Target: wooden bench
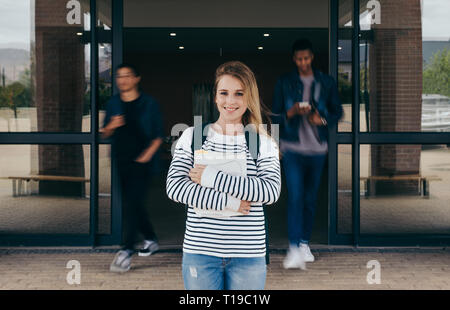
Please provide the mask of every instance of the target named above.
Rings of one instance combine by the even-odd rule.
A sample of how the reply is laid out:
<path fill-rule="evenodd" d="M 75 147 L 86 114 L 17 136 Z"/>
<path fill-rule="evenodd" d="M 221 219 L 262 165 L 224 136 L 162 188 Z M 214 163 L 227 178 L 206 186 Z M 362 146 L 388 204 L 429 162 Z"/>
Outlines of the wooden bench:
<path fill-rule="evenodd" d="M 369 197 L 371 193 L 370 194 L 371 182 L 374 181 L 417 181 L 420 185 L 418 191 L 419 195 L 423 195 L 425 197 L 429 197 L 429 181 L 442 181 L 442 179 L 436 176 L 432 176 L 410 175 L 395 175 L 393 176 L 377 176 L 361 177 L 360 180 L 364 182 L 365 197 Z"/>
<path fill-rule="evenodd" d="M 16 176 L 0 177 L 0 179 L 5 179 L 12 180 L 12 185 L 13 197 L 22 196 L 31 194 L 30 190 L 29 181 L 54 181 L 77 182 L 90 182 L 90 179 L 82 177 L 65 176 L 43 175 L 30 175 L 28 176 Z"/>

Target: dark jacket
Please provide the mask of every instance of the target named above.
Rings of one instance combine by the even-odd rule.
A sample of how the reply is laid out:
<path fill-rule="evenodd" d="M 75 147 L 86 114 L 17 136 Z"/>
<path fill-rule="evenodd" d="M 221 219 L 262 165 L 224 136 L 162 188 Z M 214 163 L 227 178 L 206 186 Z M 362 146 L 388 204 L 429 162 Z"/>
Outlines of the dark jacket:
<path fill-rule="evenodd" d="M 161 114 L 159 105 L 154 97 L 144 93 L 141 93 L 137 108 L 139 112 L 137 119 L 133 120 L 133 130 L 136 134 L 136 141 L 139 142 L 139 148 L 143 150 L 149 146 L 154 139 L 159 138 L 164 139 L 163 124 L 162 114 Z M 106 126 L 110 120 L 112 116 L 117 115 L 125 114 L 126 110 L 125 103 L 120 100 L 120 95 L 115 95 L 108 101 L 106 109 L 106 115 L 104 121 L 104 126 Z M 130 131 L 124 134 L 126 128 L 117 128 L 112 138 L 115 149 L 114 155 L 118 156 L 119 162 L 123 159 L 119 154 L 127 154 L 123 148 L 124 145 L 128 145 L 129 149 L 129 141 L 125 141 L 125 137 Z M 157 173 L 161 171 L 160 162 L 160 151 L 158 150 L 148 164 L 150 172 Z"/>
<path fill-rule="evenodd" d="M 272 110 L 272 123 L 280 125 L 280 139 L 293 142 L 299 141 L 299 128 L 302 117 L 298 114 L 288 120 L 286 114 L 289 109 L 293 106 L 295 102 L 303 102 L 303 86 L 297 68 L 291 72 L 283 75 L 277 81 L 273 97 Z M 342 105 L 338 95 L 338 91 L 336 83 L 332 77 L 317 70 L 313 70 L 314 74 L 314 81 L 312 85 L 310 103 L 326 121 L 328 126 L 318 126 L 319 137 L 320 143 L 328 138 L 328 127 L 334 126 L 342 116 L 343 112 Z M 318 99 L 314 96 L 316 87 L 320 87 Z"/>

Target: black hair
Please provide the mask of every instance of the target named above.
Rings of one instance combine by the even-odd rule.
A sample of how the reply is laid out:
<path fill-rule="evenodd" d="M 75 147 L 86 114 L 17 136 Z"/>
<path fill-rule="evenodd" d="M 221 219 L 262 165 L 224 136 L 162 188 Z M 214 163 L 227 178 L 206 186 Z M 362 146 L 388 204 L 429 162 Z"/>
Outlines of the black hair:
<path fill-rule="evenodd" d="M 312 44 L 308 39 L 300 39 L 296 41 L 295 41 L 292 47 L 292 54 L 293 54 L 298 51 L 309 50 L 313 53 L 313 49 Z"/>
<path fill-rule="evenodd" d="M 140 77 L 140 73 L 136 66 L 132 65 L 134 64 L 127 63 L 123 63 L 119 65 L 118 65 L 116 69 L 116 73 L 119 69 L 126 68 L 127 68 L 131 70 L 135 76 L 136 77 Z"/>

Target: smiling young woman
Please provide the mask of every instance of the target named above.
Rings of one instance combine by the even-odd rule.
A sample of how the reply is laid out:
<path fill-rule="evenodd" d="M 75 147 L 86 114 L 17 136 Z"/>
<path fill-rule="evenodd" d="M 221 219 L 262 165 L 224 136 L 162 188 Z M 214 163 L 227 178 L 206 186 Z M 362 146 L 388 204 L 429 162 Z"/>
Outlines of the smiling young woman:
<path fill-rule="evenodd" d="M 172 200 L 188 205 L 185 234 L 183 246 L 183 260 L 182 269 L 185 288 L 201 290 L 206 289 L 264 289 L 266 274 L 266 232 L 263 206 L 275 203 L 279 198 L 281 187 L 281 180 L 278 145 L 262 128 L 261 108 L 256 80 L 252 71 L 243 63 L 234 61 L 223 64 L 216 70 L 214 96 L 220 116 L 208 131 L 206 139 L 201 148 L 206 151 L 239 154 L 244 154 L 246 163 L 246 176 L 237 176 L 226 173 L 212 166 L 194 166 L 194 155 L 191 147 L 194 127 L 186 128 L 176 145 L 174 155 L 168 172 L 166 188 L 168 196 Z M 260 137 L 259 151 L 256 161 L 252 156 L 243 133 L 246 125 L 252 125 Z M 239 215 L 233 216 L 217 217 L 202 215 L 195 212 L 194 207 L 207 210 L 212 210 L 216 213 L 234 211 Z"/>

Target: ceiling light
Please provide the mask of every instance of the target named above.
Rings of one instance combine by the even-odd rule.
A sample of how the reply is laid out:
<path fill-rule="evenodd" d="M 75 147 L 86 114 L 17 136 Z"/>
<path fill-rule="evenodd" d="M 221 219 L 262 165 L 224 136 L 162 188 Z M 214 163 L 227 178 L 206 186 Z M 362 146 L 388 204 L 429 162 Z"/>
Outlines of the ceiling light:
<path fill-rule="evenodd" d="M 338 50 L 342 50 L 343 48 L 339 46 L 338 49 Z"/>
<path fill-rule="evenodd" d="M 263 48 L 264 47 L 260 46 L 259 45 L 258 50 L 263 50 Z"/>
<path fill-rule="evenodd" d="M 176 33 L 170 33 L 170 36 L 175 37 L 176 35 Z"/>
<path fill-rule="evenodd" d="M 179 46 L 179 49 L 182 50 L 184 49 L 184 46 Z"/>
<path fill-rule="evenodd" d="M 268 33 L 264 33 L 264 37 L 269 37 L 271 35 Z"/>
<path fill-rule="evenodd" d="M 77 32 L 78 37 L 79 36 L 82 36 L 84 34 L 80 32 Z"/>

